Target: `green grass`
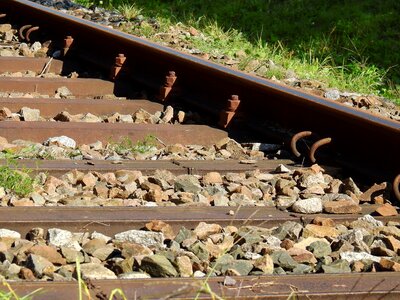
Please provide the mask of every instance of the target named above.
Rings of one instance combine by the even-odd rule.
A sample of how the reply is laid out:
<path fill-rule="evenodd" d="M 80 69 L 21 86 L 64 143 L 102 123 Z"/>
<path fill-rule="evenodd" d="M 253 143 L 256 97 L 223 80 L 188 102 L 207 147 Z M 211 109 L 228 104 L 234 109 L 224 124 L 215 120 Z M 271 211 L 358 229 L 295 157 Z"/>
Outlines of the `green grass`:
<path fill-rule="evenodd" d="M 29 194 L 33 191 L 34 181 L 29 175 L 29 171 L 25 170 L 21 171 L 12 169 L 9 165 L 0 166 L 0 187 L 3 187 L 4 189 L 14 193 L 19 196 L 25 196 Z M 16 164 L 12 162 L 7 164 Z"/>
<path fill-rule="evenodd" d="M 157 139 L 155 136 L 151 135 L 147 135 L 143 140 L 141 140 L 134 142 L 128 137 L 125 137 L 121 139 L 117 142 L 109 142 L 109 143 L 108 147 L 114 151 L 121 155 L 124 155 L 130 153 L 139 153 L 143 154 L 149 151 L 154 147 L 156 146 L 156 143 Z"/>
<path fill-rule="evenodd" d="M 133 33 L 158 41 L 157 33 L 167 32 L 171 25 L 186 29 L 191 26 L 202 32 L 207 39 L 189 36 L 182 37 L 189 45 L 204 52 L 225 55 L 232 57 L 241 49 L 246 53 L 246 57 L 240 59 L 239 69 L 246 70 L 246 64 L 255 59 L 262 65 L 267 65 L 270 59 L 279 67 L 267 70 L 260 75 L 270 78 L 274 76 L 278 79 L 285 78 L 287 70 L 291 70 L 301 79 L 309 79 L 321 81 L 326 87 L 336 87 L 342 90 L 364 93 L 371 93 L 390 98 L 400 103 L 400 33 L 398 22 L 398 13 L 400 9 L 400 2 L 393 0 L 387 0 L 377 3 L 372 0 L 355 1 L 328 0 L 234 0 L 230 1 L 192 0 L 188 1 L 176 0 L 161 1 L 153 0 L 77 0 L 82 4 L 100 3 L 104 6 L 117 8 L 129 18 L 141 14 L 148 18 L 156 16 L 159 26 L 153 26 L 145 22 L 131 29 Z"/>

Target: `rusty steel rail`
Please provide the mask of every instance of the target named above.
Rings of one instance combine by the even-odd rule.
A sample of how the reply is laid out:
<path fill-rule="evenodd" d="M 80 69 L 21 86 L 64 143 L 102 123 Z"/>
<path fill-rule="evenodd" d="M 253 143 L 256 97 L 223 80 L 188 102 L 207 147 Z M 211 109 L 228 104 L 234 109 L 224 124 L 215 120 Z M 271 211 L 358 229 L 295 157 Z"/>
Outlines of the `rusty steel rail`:
<path fill-rule="evenodd" d="M 38 160 L 24 159 L 18 161 L 18 168 L 31 170 L 34 172 L 46 172 L 54 176 L 60 176 L 71 170 L 71 168 L 78 169 L 81 171 L 114 172 L 121 169 L 141 171 L 144 175 L 153 175 L 155 170 L 167 170 L 175 174 L 192 174 L 203 175 L 212 171 L 224 174 L 231 172 L 244 172 L 254 170 L 258 170 L 262 172 L 273 172 L 281 163 L 290 168 L 294 163 L 290 160 L 263 160 L 255 161 L 251 164 L 244 164 L 237 160 L 203 160 L 199 161 L 185 160 L 125 160 L 116 162 L 104 160 L 51 160 L 47 161 L 43 160 Z M 6 160 L 0 160 L 0 165 L 8 163 Z M 336 170 L 328 169 L 331 175 Z"/>
<path fill-rule="evenodd" d="M 118 53 L 124 54 L 123 59 L 119 58 L 122 65 L 130 70 L 131 77 L 154 87 L 163 86 L 164 101 L 168 99 L 165 95 L 177 95 L 181 99 L 188 99 L 202 107 L 212 107 L 217 111 L 226 112 L 227 100 L 232 95 L 238 95 L 241 101 L 237 111 L 248 122 L 258 118 L 276 122 L 285 127 L 296 131 L 307 130 L 332 139 L 331 148 L 341 153 L 341 158 L 350 161 L 354 165 L 382 171 L 384 179 L 392 181 L 399 172 L 400 160 L 398 149 L 400 138 L 400 123 L 371 114 L 367 112 L 325 99 L 263 79 L 224 67 L 191 55 L 185 54 L 115 30 L 53 10 L 25 0 L 2 0 L 0 4 L 0 10 L 7 14 L 6 18 L 18 20 L 23 17 L 25 25 L 40 26 L 38 33 L 45 33 L 55 41 L 66 40 L 65 49 L 68 55 L 73 55 L 75 50 L 80 53 L 86 53 L 86 57 L 94 62 L 100 62 L 108 68 L 115 66 Z M 174 71 L 176 77 L 172 78 L 169 71 Z"/>
<path fill-rule="evenodd" d="M 369 274 L 320 274 L 276 276 L 249 276 L 245 277 L 239 276 L 234 278 L 235 282 L 229 285 L 224 284 L 226 277 L 213 277 L 206 279 L 211 291 L 225 299 L 324 299 L 352 299 L 357 300 L 376 299 L 394 300 L 400 298 L 400 279 L 396 274 L 388 272 Z M 95 299 L 100 299 L 96 297 L 102 295 L 105 300 L 114 288 L 121 288 L 128 299 L 185 299 L 190 300 L 195 298 L 200 290 L 199 299 L 216 299 L 211 294 L 204 291 L 204 278 L 162 278 L 153 279 L 117 280 L 96 280 L 88 283 L 91 295 Z M 19 294 L 27 294 L 41 287 L 44 289 L 38 293 L 41 300 L 59 299 L 63 300 L 76 299 L 78 292 L 78 282 L 56 282 L 52 283 L 46 282 L 14 282 L 9 285 Z"/>
<path fill-rule="evenodd" d="M 270 228 L 288 221 L 294 221 L 299 223 L 308 224 L 316 217 L 330 218 L 336 222 L 354 221 L 362 215 L 371 213 L 380 205 L 368 205 L 362 207 L 360 214 L 341 214 L 337 215 L 321 214 L 308 215 L 285 212 L 272 207 L 212 207 L 190 207 L 186 206 L 178 207 L 122 207 L 75 207 L 62 207 L 62 209 L 55 207 L 29 207 L 29 215 L 26 207 L 5 207 L 0 210 L 0 227 L 19 231 L 23 237 L 34 227 L 40 227 L 46 230 L 55 227 L 77 232 L 86 231 L 99 231 L 105 234 L 112 235 L 126 230 L 143 228 L 145 224 L 153 220 L 161 220 L 169 224 L 175 229 L 180 229 L 183 225 L 187 228 L 195 228 L 199 222 L 217 223 L 223 226 L 231 225 L 238 226 L 250 225 Z M 398 216 L 382 217 L 377 216 L 376 219 L 386 222 L 398 220 Z"/>

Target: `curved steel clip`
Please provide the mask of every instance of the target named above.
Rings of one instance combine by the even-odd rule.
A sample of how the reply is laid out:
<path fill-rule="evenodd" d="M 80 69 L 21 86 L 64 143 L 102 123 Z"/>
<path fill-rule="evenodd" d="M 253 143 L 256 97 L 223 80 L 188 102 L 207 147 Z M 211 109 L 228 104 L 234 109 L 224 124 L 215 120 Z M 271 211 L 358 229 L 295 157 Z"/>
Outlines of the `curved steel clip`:
<path fill-rule="evenodd" d="M 331 143 L 332 139 L 328 137 L 329 138 L 324 138 L 316 142 L 312 145 L 310 149 L 309 158 L 312 163 L 314 163 L 316 162 L 315 153 L 319 147 L 320 147 L 327 144 Z"/>
<path fill-rule="evenodd" d="M 290 143 L 290 147 L 292 151 L 292 152 L 296 157 L 300 157 L 301 155 L 297 148 L 297 141 L 302 138 L 313 135 L 311 131 L 303 131 L 298 133 L 293 136 Z"/>

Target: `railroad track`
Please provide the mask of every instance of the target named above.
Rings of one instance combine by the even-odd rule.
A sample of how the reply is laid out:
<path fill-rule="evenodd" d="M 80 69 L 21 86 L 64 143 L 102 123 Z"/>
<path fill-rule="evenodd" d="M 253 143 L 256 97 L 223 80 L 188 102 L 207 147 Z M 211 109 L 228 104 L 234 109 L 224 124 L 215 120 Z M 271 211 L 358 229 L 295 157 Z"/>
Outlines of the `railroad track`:
<path fill-rule="evenodd" d="M 400 225 L 396 210 L 398 191 L 400 124 L 396 122 L 223 67 L 75 17 L 23 0 L 3 0 L 0 4 L 0 24 L 5 24 L 1 47 L 22 53 L 21 41 L 31 48 L 35 41 L 41 42 L 41 49 L 29 52 L 33 57 L 0 57 L 0 92 L 2 152 L 7 172 L 17 169 L 27 171 L 39 181 L 35 190 L 23 195 L 3 189 L 0 226 L 13 232 L 3 231 L 0 239 L 5 276 L 17 293 L 25 294 L 42 287 L 44 292 L 37 299 L 74 299 L 77 292 L 75 261 L 81 261 L 82 274 L 93 298 L 106 299 L 115 288 L 121 288 L 129 299 L 158 299 L 229 298 L 321 298 L 396 299 L 400 293 Z M 352 179 L 338 180 L 351 176 L 363 187 L 361 192 Z M 313 164 L 316 160 L 325 170 Z M 55 141 L 47 139 L 62 136 Z"/>

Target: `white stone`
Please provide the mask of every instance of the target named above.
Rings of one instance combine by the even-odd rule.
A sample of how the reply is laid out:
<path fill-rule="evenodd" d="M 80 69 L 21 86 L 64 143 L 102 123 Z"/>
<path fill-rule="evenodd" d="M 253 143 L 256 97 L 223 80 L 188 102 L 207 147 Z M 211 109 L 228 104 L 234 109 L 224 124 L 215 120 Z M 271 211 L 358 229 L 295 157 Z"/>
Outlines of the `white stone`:
<path fill-rule="evenodd" d="M 148 247 L 151 246 L 163 246 L 164 236 L 163 234 L 159 232 L 155 232 L 138 230 L 131 230 L 120 233 L 116 234 L 114 238 L 119 241 L 124 241 L 131 242 L 143 245 Z"/>
<path fill-rule="evenodd" d="M 73 233 L 69 231 L 61 229 L 55 228 L 52 228 L 48 229 L 48 239 L 49 243 L 53 245 L 58 247 L 65 246 L 70 243 L 72 242 L 73 237 Z"/>
<path fill-rule="evenodd" d="M 315 198 L 310 198 L 296 201 L 292 206 L 292 210 L 295 212 L 309 214 L 318 213 L 322 212 L 323 208 L 322 202 L 320 198 L 314 197 Z"/>
<path fill-rule="evenodd" d="M 369 215 L 365 215 L 362 217 L 358 218 L 358 220 L 363 221 L 365 221 L 369 223 L 375 227 L 380 227 L 384 226 L 383 222 L 380 221 L 375 219 L 373 216 Z"/>
<path fill-rule="evenodd" d="M 123 273 L 118 276 L 119 279 L 136 279 L 151 278 L 151 276 L 149 274 L 140 272 L 130 272 L 128 273 Z"/>
<path fill-rule="evenodd" d="M 72 148 L 72 149 L 76 148 L 76 143 L 73 139 L 66 136 L 59 136 L 57 137 L 52 137 L 45 141 L 44 144 L 44 145 L 48 145 L 53 144 L 55 143 L 65 147 Z"/>
<path fill-rule="evenodd" d="M 42 48 L 42 46 L 40 42 L 35 42 L 31 45 L 30 49 L 32 52 L 36 52 Z"/>
<path fill-rule="evenodd" d="M 95 231 L 90 235 L 91 239 L 97 239 L 104 240 L 106 243 L 110 241 L 112 238 L 101 233 L 99 233 Z"/>
<path fill-rule="evenodd" d="M 102 279 L 117 279 L 117 277 L 114 272 L 113 272 L 100 264 L 92 263 L 85 263 L 80 266 L 82 277 L 84 279 L 97 279 L 95 280 Z"/>
<path fill-rule="evenodd" d="M 21 237 L 20 233 L 18 233 L 18 232 L 7 229 L 0 229 L 0 238 L 9 238 L 20 239 Z"/>
<path fill-rule="evenodd" d="M 280 164 L 275 170 L 276 173 L 289 173 L 291 172 L 287 167 L 282 164 Z"/>
<path fill-rule="evenodd" d="M 372 255 L 366 252 L 354 252 L 348 251 L 346 252 L 340 253 L 340 258 L 345 260 L 351 263 L 355 261 L 366 260 L 371 260 L 375 262 L 380 262 L 381 258 L 384 258 Z"/>

